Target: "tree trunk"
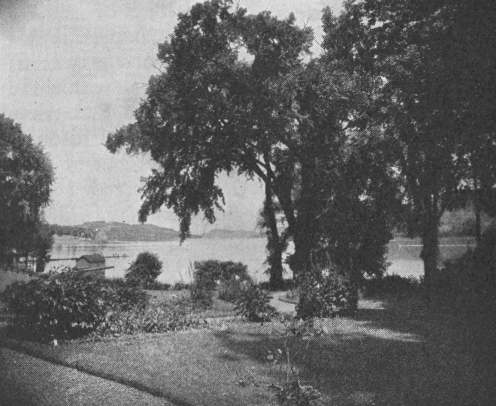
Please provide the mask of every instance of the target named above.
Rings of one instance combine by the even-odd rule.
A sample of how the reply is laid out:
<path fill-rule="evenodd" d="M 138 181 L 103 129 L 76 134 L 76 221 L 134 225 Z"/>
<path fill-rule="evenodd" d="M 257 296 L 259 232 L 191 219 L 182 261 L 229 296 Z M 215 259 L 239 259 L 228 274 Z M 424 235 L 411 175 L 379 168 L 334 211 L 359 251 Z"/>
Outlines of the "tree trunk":
<path fill-rule="evenodd" d="M 293 232 L 293 238 L 295 251 L 292 263 L 292 267 L 294 279 L 298 279 L 300 275 L 311 269 L 311 257 L 312 251 L 316 248 L 317 238 L 317 228 L 318 226 L 315 214 L 315 200 L 317 197 L 313 185 L 313 174 L 315 169 L 311 163 L 302 163 L 301 170 L 301 180 L 300 195 L 298 200 L 296 226 Z"/>
<path fill-rule="evenodd" d="M 481 227 L 481 211 L 482 213 L 481 205 L 479 200 L 481 197 L 481 192 L 477 190 L 477 180 L 474 180 L 475 187 L 474 200 L 475 223 L 475 230 L 477 247 L 480 244 L 482 232 Z"/>
<path fill-rule="evenodd" d="M 421 257 L 424 262 L 424 275 L 427 285 L 429 285 L 437 269 L 439 252 L 438 239 L 438 232 L 439 214 L 437 205 L 437 194 L 435 193 L 432 201 L 429 201 L 425 208 L 426 208 L 424 213 L 427 221 L 424 222 L 422 230 L 422 242 L 423 246 L 421 254 Z"/>
<path fill-rule="evenodd" d="M 265 199 L 263 211 L 264 219 L 266 227 L 268 257 L 267 262 L 269 269 L 270 278 L 269 280 L 270 290 L 274 291 L 283 289 L 284 284 L 283 275 L 282 257 L 284 248 L 283 243 L 280 238 L 277 226 L 276 212 L 274 207 L 272 189 L 270 183 L 266 181 L 265 186 Z"/>

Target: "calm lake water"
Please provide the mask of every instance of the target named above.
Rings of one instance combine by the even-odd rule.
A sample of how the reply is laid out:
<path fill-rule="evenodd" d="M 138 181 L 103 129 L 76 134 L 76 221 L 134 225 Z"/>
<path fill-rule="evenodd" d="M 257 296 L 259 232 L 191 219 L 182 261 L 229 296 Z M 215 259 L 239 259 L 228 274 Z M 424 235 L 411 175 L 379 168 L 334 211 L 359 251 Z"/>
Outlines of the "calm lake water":
<path fill-rule="evenodd" d="M 186 282 L 190 280 L 190 265 L 195 261 L 211 259 L 238 261 L 248 265 L 249 274 L 256 280 L 261 281 L 268 280 L 268 276 L 263 273 L 266 267 L 263 263 L 266 257 L 265 246 L 266 242 L 264 238 L 244 239 L 191 239 L 180 245 L 178 241 L 114 243 L 101 244 L 67 237 L 56 237 L 52 252 L 52 258 L 76 258 L 86 254 L 98 253 L 104 256 L 121 256 L 117 258 L 106 258 L 106 265 L 115 267 L 106 271 L 106 278 L 123 277 L 125 271 L 140 252 L 147 251 L 157 254 L 163 262 L 163 271 L 158 280 L 162 282 L 173 283 L 181 280 Z M 388 273 L 417 277 L 423 274 L 423 263 L 419 258 L 421 246 L 419 240 L 397 239 L 390 242 L 388 258 L 389 264 Z M 441 257 L 444 259 L 453 258 L 460 255 L 467 250 L 469 246 L 474 246 L 474 241 L 470 238 L 441 239 L 440 244 Z M 75 260 L 49 262 L 47 269 L 65 266 L 75 266 Z M 287 276 L 291 275 L 289 269 Z"/>

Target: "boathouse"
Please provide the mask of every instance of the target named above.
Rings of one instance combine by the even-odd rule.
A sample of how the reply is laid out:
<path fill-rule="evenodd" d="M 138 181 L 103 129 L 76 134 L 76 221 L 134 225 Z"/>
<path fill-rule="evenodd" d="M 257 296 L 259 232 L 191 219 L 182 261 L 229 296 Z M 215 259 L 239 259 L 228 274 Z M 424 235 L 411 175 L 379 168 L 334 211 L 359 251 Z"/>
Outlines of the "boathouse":
<path fill-rule="evenodd" d="M 89 255 L 84 255 L 77 259 L 75 268 L 79 270 L 89 269 L 96 268 L 104 268 L 105 266 L 105 259 L 102 255 L 98 254 L 93 254 Z"/>
<path fill-rule="evenodd" d="M 105 269 L 114 268 L 112 267 L 106 267 L 105 263 L 105 259 L 102 255 L 98 254 L 93 254 L 89 255 L 84 255 L 77 259 L 76 260 L 76 265 L 73 271 L 77 271 L 81 273 L 89 274 L 96 278 L 103 279 L 105 278 Z"/>

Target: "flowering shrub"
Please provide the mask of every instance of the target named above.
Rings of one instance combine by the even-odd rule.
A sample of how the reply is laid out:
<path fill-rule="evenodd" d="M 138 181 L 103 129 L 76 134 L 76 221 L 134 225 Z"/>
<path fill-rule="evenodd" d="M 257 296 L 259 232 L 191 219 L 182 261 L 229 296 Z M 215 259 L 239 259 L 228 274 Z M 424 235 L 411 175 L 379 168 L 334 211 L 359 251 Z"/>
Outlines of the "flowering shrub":
<path fill-rule="evenodd" d="M 236 314 L 240 315 L 253 322 L 259 322 L 270 321 L 273 316 L 277 314 L 276 309 L 269 305 L 271 297 L 268 292 L 261 289 L 256 285 L 249 285 L 249 286 L 241 290 L 238 298 L 236 302 L 235 310 Z"/>
<path fill-rule="evenodd" d="M 303 319 L 307 319 L 315 317 L 322 318 L 341 316 L 345 315 L 352 314 L 357 310 L 358 302 L 358 298 L 357 289 L 345 278 L 336 274 L 334 271 L 327 272 L 316 272 L 303 278 L 299 291 L 299 301 L 296 307 L 297 317 Z"/>
<path fill-rule="evenodd" d="M 179 298 L 155 307 L 150 307 L 140 310 L 135 308 L 127 311 L 121 311 L 119 310 L 108 313 L 106 320 L 98 328 L 95 333 L 102 336 L 116 334 L 154 333 L 184 330 L 190 328 L 197 328 L 204 325 L 204 322 L 194 314 L 191 301 Z"/>

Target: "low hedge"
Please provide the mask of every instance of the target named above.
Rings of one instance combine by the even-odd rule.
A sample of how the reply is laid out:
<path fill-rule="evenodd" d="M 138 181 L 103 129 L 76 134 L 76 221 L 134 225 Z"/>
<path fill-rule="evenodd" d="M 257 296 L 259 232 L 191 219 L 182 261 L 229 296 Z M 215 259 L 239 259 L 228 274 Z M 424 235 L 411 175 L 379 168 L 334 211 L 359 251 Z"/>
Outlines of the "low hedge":
<path fill-rule="evenodd" d="M 52 272 L 43 278 L 36 278 L 24 283 L 17 282 L 7 287 L 2 299 L 6 306 L 8 311 L 14 315 L 13 327 L 29 332 L 33 338 L 75 338 L 92 332 L 100 325 L 105 322 L 107 315 L 110 311 L 119 311 L 135 309 L 144 309 L 148 300 L 146 293 L 140 288 L 126 286 L 125 281 L 96 279 L 90 275 L 86 275 L 75 272 L 68 271 L 59 273 Z"/>

